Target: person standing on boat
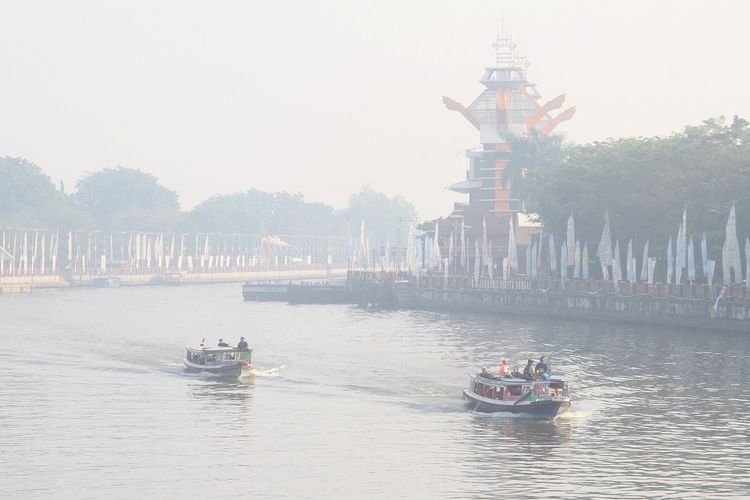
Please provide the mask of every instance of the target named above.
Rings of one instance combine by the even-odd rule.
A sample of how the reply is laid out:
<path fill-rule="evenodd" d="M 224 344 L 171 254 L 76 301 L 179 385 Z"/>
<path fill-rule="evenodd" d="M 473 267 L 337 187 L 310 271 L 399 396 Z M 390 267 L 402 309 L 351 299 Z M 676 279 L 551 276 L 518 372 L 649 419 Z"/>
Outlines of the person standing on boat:
<path fill-rule="evenodd" d="M 524 369 L 522 374 L 524 379 L 528 381 L 533 381 L 536 377 L 534 367 L 534 359 L 528 359 L 527 364 Z"/>
<path fill-rule="evenodd" d="M 237 347 L 240 351 L 247 351 L 248 349 L 248 343 L 246 342 L 244 337 L 241 337 Z"/>
<path fill-rule="evenodd" d="M 537 378 L 541 378 L 542 380 L 546 380 L 550 377 L 551 373 L 551 369 L 550 365 L 546 361 L 546 356 L 542 356 L 537 364 L 535 368 L 535 373 Z"/>
<path fill-rule="evenodd" d="M 223 341 L 223 339 L 219 339 L 218 346 L 219 347 L 231 347 L 228 344 Z"/>
<path fill-rule="evenodd" d="M 503 377 L 510 372 L 510 368 L 508 364 L 507 360 L 503 360 L 499 368 L 499 377 Z"/>

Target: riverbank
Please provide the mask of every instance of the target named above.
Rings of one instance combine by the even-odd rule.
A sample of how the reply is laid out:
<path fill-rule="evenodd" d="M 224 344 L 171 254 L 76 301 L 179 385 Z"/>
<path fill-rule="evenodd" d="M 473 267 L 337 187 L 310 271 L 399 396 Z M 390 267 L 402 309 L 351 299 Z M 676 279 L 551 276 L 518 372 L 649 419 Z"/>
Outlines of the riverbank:
<path fill-rule="evenodd" d="M 474 280 L 464 277 L 413 277 L 399 280 L 390 273 L 349 273 L 350 285 L 361 305 L 393 304 L 403 308 L 447 311 L 478 312 L 494 314 L 561 318 L 615 322 L 696 329 L 750 332 L 750 289 L 740 285 L 731 286 L 638 284 L 591 281 L 571 281 L 563 283 L 547 280 Z"/>
<path fill-rule="evenodd" d="M 251 281 L 272 282 L 283 281 L 312 280 L 341 277 L 345 277 L 347 270 L 342 268 L 331 269 L 323 268 L 312 268 L 310 269 L 294 269 L 259 271 L 238 271 L 175 273 L 143 273 L 113 274 L 99 275 L 95 274 L 66 277 L 59 275 L 44 275 L 4 276 L 0 277 L 0 295 L 24 294 L 32 293 L 34 289 L 53 288 L 86 287 L 94 286 L 94 279 L 103 277 L 112 278 L 121 286 L 132 286 L 198 284 L 221 283 L 235 283 Z"/>

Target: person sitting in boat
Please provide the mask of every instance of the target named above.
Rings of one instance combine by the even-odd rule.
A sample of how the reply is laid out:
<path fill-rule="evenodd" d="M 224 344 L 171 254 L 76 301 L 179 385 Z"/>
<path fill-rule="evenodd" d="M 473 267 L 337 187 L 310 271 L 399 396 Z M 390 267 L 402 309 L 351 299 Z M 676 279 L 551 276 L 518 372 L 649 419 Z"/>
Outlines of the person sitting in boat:
<path fill-rule="evenodd" d="M 219 339 L 218 346 L 219 347 L 231 347 L 228 344 L 223 341 L 223 339 Z"/>
<path fill-rule="evenodd" d="M 510 372 L 510 368 L 508 364 L 507 360 L 503 360 L 499 368 L 499 376 L 502 377 L 507 376 Z"/>
<path fill-rule="evenodd" d="M 534 370 L 537 378 L 541 378 L 542 380 L 546 380 L 550 377 L 551 373 L 551 369 L 550 365 L 546 361 L 546 356 L 542 356 L 536 366 Z"/>
<path fill-rule="evenodd" d="M 510 377 L 513 378 L 520 379 L 524 378 L 524 374 L 520 371 L 519 366 L 514 366 L 510 373 Z"/>
<path fill-rule="evenodd" d="M 522 378 L 528 381 L 533 381 L 536 377 L 534 367 L 534 359 L 528 359 L 527 364 L 524 369 L 522 374 Z"/>
<path fill-rule="evenodd" d="M 248 343 L 246 342 L 244 337 L 241 337 L 237 347 L 240 351 L 247 351 L 248 349 Z"/>

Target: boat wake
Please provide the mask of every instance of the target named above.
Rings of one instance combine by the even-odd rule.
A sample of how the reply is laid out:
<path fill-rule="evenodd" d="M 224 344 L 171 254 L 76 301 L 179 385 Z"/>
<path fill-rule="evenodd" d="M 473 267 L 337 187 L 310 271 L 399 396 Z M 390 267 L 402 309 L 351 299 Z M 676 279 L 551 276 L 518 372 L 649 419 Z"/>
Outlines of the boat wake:
<path fill-rule="evenodd" d="M 592 409 L 588 409 L 576 408 L 575 406 L 571 406 L 571 409 L 565 412 L 558 416 L 559 419 L 566 420 L 582 420 L 587 419 L 593 416 L 596 412 Z"/>
<path fill-rule="evenodd" d="M 280 371 L 287 366 L 283 365 L 278 367 L 266 369 L 262 369 L 255 367 L 249 371 L 247 375 L 252 375 L 260 377 L 276 377 L 280 376 Z"/>

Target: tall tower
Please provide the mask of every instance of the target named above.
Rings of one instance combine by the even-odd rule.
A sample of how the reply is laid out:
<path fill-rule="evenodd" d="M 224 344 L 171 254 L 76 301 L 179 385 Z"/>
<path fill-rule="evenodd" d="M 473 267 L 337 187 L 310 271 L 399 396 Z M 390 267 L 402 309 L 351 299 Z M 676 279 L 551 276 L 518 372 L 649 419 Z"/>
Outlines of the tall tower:
<path fill-rule="evenodd" d="M 446 96 L 442 98 L 448 109 L 461 113 L 479 132 L 481 148 L 467 152 L 469 166 L 466 180 L 451 185 L 447 189 L 469 194 L 469 205 L 473 210 L 506 218 L 520 210 L 520 201 L 511 197 L 511 186 L 501 183 L 501 176 L 508 163 L 509 147 L 504 138 L 509 134 L 526 135 L 533 129 L 544 135 L 551 133 L 560 122 L 572 118 L 576 108 L 569 108 L 553 118 L 548 112 L 561 107 L 565 98 L 564 94 L 542 105 L 537 102 L 540 97 L 534 84 L 529 82 L 526 71 L 531 64 L 527 59 L 516 55 L 516 46 L 512 39 L 498 30 L 498 34 L 492 46 L 495 51 L 495 65 L 487 67 L 480 81 L 486 88 L 467 108 Z"/>

